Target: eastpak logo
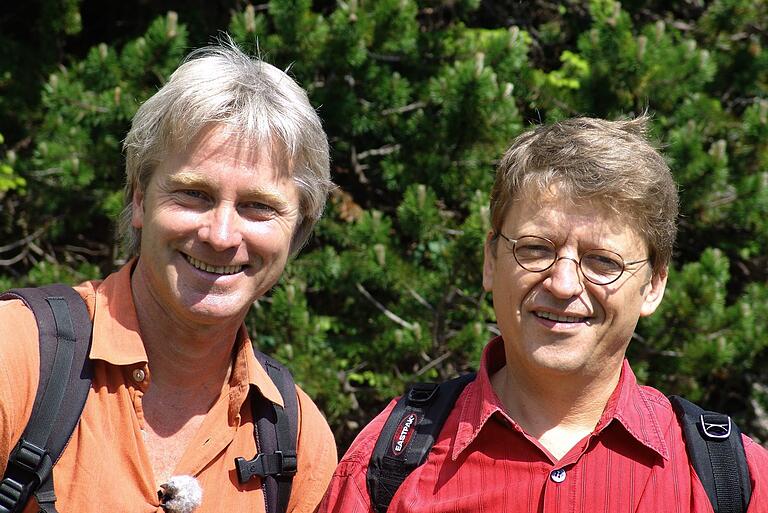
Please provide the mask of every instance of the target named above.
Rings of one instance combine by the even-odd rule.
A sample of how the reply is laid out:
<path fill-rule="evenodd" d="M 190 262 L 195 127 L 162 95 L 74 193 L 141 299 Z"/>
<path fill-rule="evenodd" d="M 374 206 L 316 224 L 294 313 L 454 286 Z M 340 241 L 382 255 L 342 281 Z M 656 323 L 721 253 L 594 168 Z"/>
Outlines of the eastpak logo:
<path fill-rule="evenodd" d="M 400 455 L 407 447 L 410 442 L 415 430 L 416 425 L 419 423 L 420 419 L 416 413 L 410 413 L 403 418 L 398 425 L 392 440 L 392 453 L 396 456 Z"/>

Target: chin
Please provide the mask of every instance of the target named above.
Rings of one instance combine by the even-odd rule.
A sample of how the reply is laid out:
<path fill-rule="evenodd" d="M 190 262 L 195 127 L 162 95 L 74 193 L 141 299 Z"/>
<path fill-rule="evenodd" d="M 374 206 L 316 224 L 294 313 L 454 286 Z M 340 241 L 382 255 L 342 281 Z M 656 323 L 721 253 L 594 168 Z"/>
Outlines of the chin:
<path fill-rule="evenodd" d="M 253 302 L 239 296 L 233 297 L 229 294 L 215 295 L 210 293 L 205 295 L 183 295 L 179 298 L 179 302 L 192 318 L 206 319 L 219 322 L 244 317 Z"/>
<path fill-rule="evenodd" d="M 588 366 L 588 359 L 580 357 L 571 350 L 563 348 L 540 348 L 533 352 L 530 358 L 534 366 L 547 371 L 565 375 L 576 374 L 583 374 Z"/>
<path fill-rule="evenodd" d="M 202 325 L 224 325 L 231 322 L 242 323 L 248 310 L 239 310 L 201 307 L 199 305 L 188 309 L 190 318 L 197 324 Z"/>

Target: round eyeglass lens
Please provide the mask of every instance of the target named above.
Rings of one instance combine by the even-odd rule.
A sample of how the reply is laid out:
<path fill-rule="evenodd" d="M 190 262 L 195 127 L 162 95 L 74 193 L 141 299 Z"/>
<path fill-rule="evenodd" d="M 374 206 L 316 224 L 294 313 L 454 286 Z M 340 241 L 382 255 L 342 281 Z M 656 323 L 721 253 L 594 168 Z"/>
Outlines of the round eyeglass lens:
<path fill-rule="evenodd" d="M 585 252 L 580 259 L 580 265 L 583 275 L 590 281 L 597 284 L 607 284 L 617 280 L 624 270 L 624 262 L 620 255 L 608 250 L 597 249 Z"/>
<path fill-rule="evenodd" d="M 517 240 L 514 246 L 514 255 L 519 265 L 525 269 L 532 272 L 540 272 L 546 270 L 555 262 L 556 256 L 556 249 L 553 243 L 546 239 L 534 236 L 524 236 Z"/>

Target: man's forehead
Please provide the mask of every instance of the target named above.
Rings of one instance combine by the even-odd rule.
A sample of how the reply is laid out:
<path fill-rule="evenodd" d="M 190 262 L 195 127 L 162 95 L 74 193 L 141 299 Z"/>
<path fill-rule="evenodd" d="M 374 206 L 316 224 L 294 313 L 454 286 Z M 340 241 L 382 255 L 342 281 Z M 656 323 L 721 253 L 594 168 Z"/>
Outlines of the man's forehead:
<path fill-rule="evenodd" d="M 255 162 L 265 160 L 269 162 L 276 171 L 286 175 L 290 173 L 290 163 L 284 147 L 272 137 L 254 137 L 239 133 L 232 127 L 222 124 L 212 124 L 201 128 L 191 140 L 170 142 L 165 161 L 172 161 L 179 166 L 192 162 L 199 162 L 207 160 L 226 158 L 235 162 Z"/>
<path fill-rule="evenodd" d="M 559 185 L 554 184 L 545 189 L 529 186 L 521 190 L 510 203 L 507 212 L 507 216 L 512 211 L 525 212 L 529 215 L 575 215 L 611 221 L 620 221 L 631 218 L 630 214 L 621 212 L 613 205 L 609 198 L 592 197 L 588 198 L 578 198 Z"/>
<path fill-rule="evenodd" d="M 629 233 L 642 239 L 636 229 L 632 216 L 628 213 L 621 213 L 604 201 L 597 199 L 579 200 L 555 191 L 546 191 L 542 193 L 521 195 L 511 203 L 503 220 L 503 229 L 511 232 L 511 236 L 520 236 L 519 230 L 545 230 L 547 233 L 530 233 L 530 235 L 541 235 L 549 238 L 566 239 L 571 232 L 578 230 L 596 241 L 624 235 Z"/>

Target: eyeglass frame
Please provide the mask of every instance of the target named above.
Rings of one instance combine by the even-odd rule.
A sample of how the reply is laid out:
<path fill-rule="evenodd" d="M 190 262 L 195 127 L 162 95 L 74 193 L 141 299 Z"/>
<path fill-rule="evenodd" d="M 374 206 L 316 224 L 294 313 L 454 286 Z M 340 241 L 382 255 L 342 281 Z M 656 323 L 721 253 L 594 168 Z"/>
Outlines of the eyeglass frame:
<path fill-rule="evenodd" d="M 570 257 L 559 257 L 557 254 L 557 245 L 551 240 L 545 237 L 534 235 L 524 235 L 514 239 L 508 237 L 499 231 L 494 233 L 497 237 L 499 236 L 508 242 L 512 244 L 512 254 L 517 264 L 523 269 L 528 272 L 539 273 L 544 272 L 552 268 L 558 261 L 563 259 L 573 261 L 576 265 L 584 279 L 598 286 L 604 286 L 612 284 L 619 280 L 626 270 L 628 265 L 632 265 L 652 260 L 648 258 L 627 262 L 625 262 L 623 256 L 614 251 L 602 248 L 596 248 L 583 253 L 586 254 L 592 251 L 605 251 L 616 255 L 622 263 L 622 270 L 610 281 L 604 283 L 595 281 L 587 276 L 582 269 L 581 264 L 583 254 L 577 259 Z M 530 237 L 540 239 L 549 243 L 555 250 L 554 258 L 550 265 L 540 270 L 531 270 L 526 267 L 519 261 L 515 251 L 517 242 L 526 237 Z"/>

